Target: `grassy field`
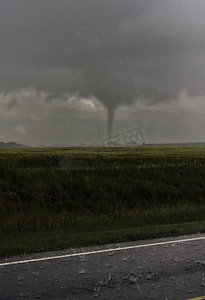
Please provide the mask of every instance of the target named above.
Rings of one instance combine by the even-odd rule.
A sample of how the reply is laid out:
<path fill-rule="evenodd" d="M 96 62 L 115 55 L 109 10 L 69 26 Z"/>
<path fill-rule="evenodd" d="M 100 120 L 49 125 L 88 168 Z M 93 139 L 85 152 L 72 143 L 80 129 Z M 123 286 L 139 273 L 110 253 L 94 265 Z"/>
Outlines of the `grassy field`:
<path fill-rule="evenodd" d="M 99 244 L 199 232 L 205 232 L 205 147 L 163 148 L 152 148 L 141 147 L 137 148 L 56 148 L 0 149 L 0 256 L 8 256 L 14 254 L 61 249 L 61 248 Z"/>

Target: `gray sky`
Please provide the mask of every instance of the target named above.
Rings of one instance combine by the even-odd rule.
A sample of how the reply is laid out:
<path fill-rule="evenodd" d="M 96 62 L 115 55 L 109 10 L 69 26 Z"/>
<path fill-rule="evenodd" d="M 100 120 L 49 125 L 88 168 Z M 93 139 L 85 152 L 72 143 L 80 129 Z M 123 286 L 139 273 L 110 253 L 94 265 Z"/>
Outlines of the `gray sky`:
<path fill-rule="evenodd" d="M 45 144 L 59 144 L 64 143 L 76 145 L 89 143 L 107 137 L 107 111 L 110 112 L 109 132 L 112 126 L 112 119 L 114 114 L 112 135 L 140 125 L 143 129 L 147 142 L 189 142 L 204 141 L 205 113 L 205 41 L 204 37 L 205 27 L 205 0 L 60 0 L 0 0 L 0 141 L 14 141 L 32 145 Z"/>

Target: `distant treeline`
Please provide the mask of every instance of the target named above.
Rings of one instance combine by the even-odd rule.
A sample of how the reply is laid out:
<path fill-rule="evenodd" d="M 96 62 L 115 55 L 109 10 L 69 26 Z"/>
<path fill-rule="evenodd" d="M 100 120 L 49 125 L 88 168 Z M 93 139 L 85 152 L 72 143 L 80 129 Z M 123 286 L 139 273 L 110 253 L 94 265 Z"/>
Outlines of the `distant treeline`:
<path fill-rule="evenodd" d="M 5 143 L 0 141 L 0 148 L 19 148 L 26 147 L 20 144 L 14 143 L 16 142 L 11 142 Z"/>

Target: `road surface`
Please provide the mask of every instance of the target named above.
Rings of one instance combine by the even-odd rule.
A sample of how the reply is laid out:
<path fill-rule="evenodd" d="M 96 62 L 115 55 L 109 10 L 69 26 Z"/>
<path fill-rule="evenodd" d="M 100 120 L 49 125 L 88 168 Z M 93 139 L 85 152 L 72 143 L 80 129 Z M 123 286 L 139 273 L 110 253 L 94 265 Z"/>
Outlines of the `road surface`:
<path fill-rule="evenodd" d="M 182 300 L 205 296 L 205 235 L 199 234 L 197 235 L 183 236 L 175 238 L 171 238 L 141 241 L 75 249 L 45 253 L 14 257 L 0 260 L 0 299 L 89 299 L 160 299 L 169 300 L 173 299 Z"/>

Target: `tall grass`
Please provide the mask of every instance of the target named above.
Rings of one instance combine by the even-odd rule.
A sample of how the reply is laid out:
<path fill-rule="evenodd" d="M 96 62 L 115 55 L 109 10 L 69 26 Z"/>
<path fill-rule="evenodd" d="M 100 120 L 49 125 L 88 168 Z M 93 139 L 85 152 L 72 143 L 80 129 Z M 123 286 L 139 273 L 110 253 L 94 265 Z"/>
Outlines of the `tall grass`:
<path fill-rule="evenodd" d="M 205 148 L 199 148 L 74 148 L 40 149 L 0 150 L 0 234 L 7 234 L 37 232 L 56 229 L 72 233 L 111 230 L 115 229 L 193 222 L 205 220 L 205 190 L 204 186 L 205 174 Z"/>

